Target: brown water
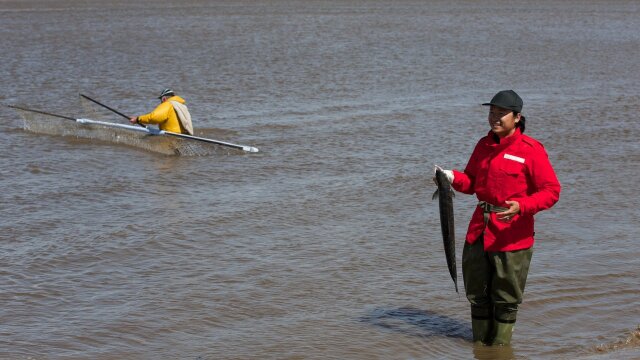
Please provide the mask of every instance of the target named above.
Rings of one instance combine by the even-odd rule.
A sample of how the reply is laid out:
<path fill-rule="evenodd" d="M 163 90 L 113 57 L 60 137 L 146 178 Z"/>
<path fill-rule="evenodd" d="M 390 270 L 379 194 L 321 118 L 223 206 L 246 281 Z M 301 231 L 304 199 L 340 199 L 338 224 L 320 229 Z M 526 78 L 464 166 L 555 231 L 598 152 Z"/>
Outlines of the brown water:
<path fill-rule="evenodd" d="M 4 105 L 0 110 L 0 239 L 0 359 L 640 359 L 638 207 L 640 150 L 639 95 L 640 2 L 632 1 L 375 1 L 106 1 L 0 1 L 1 101 L 77 117 L 98 116 L 116 122 L 124 120 L 81 104 L 77 93 L 85 93 L 128 114 L 141 114 L 156 105 L 155 95 L 164 87 L 172 87 L 188 101 L 198 135 L 259 147 L 262 153 L 246 155 L 226 152 L 192 156 L 167 155 L 158 147 L 109 140 L 108 133 L 74 135 L 72 121 L 24 118 Z M 477 139 L 488 131 L 484 103 L 498 90 L 513 88 L 524 98 L 529 134 L 544 142 L 564 188 L 557 206 L 537 216 L 537 240 L 530 274 L 511 349 L 474 348 L 470 341 L 469 306 L 463 295 L 456 295 L 445 263 L 431 173 L 433 164 L 462 169 Z M 474 197 L 459 194 L 455 201 L 459 260 L 464 232 L 474 206 Z M 56 135 L 44 133 L 67 127 Z"/>

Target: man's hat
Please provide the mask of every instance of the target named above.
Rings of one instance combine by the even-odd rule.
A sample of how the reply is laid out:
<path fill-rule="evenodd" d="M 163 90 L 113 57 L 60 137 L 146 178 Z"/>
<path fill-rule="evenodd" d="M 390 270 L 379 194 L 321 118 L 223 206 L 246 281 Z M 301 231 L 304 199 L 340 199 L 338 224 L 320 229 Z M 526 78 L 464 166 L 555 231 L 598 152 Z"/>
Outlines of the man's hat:
<path fill-rule="evenodd" d="M 511 90 L 504 90 L 499 92 L 492 98 L 490 102 L 481 104 L 486 106 L 489 105 L 493 105 L 520 113 L 522 109 L 523 105 L 523 101 L 520 97 L 515 91 Z"/>
<path fill-rule="evenodd" d="M 161 93 L 159 97 L 158 98 L 160 99 L 165 96 L 173 96 L 174 94 L 173 90 L 169 88 L 165 88 Z"/>

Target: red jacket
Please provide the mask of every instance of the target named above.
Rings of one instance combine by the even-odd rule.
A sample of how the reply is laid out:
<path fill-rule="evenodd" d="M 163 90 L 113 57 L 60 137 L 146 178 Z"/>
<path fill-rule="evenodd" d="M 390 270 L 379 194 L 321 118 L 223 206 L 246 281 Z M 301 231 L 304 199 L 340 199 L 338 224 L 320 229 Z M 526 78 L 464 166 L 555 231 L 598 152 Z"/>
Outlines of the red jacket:
<path fill-rule="evenodd" d="M 534 214 L 551 207 L 558 201 L 561 187 L 542 144 L 517 130 L 513 135 L 500 139 L 500 143 L 496 143 L 496 138 L 491 131 L 477 143 L 464 172 L 454 171 L 453 188 L 461 193 L 476 194 L 478 199 L 500 207 L 510 207 L 504 202 L 508 200 L 519 201 L 520 213 L 508 221 L 498 220 L 496 214 L 492 212 L 484 234 L 484 247 L 486 251 L 513 251 L 532 247 L 534 242 Z M 465 241 L 472 244 L 479 238 L 485 228 L 482 208 L 476 207 L 471 219 Z"/>

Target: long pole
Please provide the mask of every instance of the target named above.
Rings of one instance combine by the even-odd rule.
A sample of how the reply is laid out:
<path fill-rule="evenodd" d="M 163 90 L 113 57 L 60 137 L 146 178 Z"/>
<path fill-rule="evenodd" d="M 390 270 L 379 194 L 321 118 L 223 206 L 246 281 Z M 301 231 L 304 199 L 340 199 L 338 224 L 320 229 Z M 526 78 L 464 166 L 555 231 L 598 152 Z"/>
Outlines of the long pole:
<path fill-rule="evenodd" d="M 47 115 L 64 119 L 72 120 L 73 121 L 77 121 L 77 119 L 70 117 L 51 113 L 32 109 L 24 108 L 19 106 L 11 105 L 7 105 L 8 107 L 20 110 L 37 113 L 45 115 Z"/>
<path fill-rule="evenodd" d="M 130 117 L 116 110 L 89 97 L 83 94 L 78 94 L 82 97 L 99 105 L 121 116 L 127 119 L 130 119 Z"/>
<path fill-rule="evenodd" d="M 260 151 L 255 147 L 239 145 L 206 138 L 199 137 L 186 134 L 183 134 L 165 131 L 161 131 L 162 134 L 168 135 L 176 137 L 194 140 L 210 143 L 216 144 L 243 150 L 243 151 L 256 153 Z"/>
<path fill-rule="evenodd" d="M 101 103 L 96 100 L 89 97 L 83 94 L 78 94 L 82 97 L 86 99 L 115 113 L 127 119 L 129 121 L 130 117 L 106 105 Z M 137 125 L 141 127 L 146 128 L 146 126 L 142 124 L 138 123 Z"/>

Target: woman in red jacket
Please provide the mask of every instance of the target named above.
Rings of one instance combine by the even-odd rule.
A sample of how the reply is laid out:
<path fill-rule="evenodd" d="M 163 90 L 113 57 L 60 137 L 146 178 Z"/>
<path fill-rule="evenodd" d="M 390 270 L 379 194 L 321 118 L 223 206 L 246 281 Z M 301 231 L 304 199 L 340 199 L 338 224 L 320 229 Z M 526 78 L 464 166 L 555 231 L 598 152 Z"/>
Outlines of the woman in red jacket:
<path fill-rule="evenodd" d="M 516 318 L 518 306 L 521 303 L 534 243 L 534 214 L 552 206 L 559 200 L 560 186 L 543 145 L 536 140 L 523 134 L 525 129 L 525 118 L 521 113 L 523 101 L 513 90 L 504 90 L 496 94 L 489 103 L 482 104 L 490 107 L 488 119 L 491 130 L 477 144 L 464 171 L 444 170 L 456 191 L 476 195 L 479 201 L 470 221 L 463 251 L 462 262 L 463 275 L 466 295 L 471 304 L 473 341 L 478 343 L 500 345 L 509 345 Z"/>

